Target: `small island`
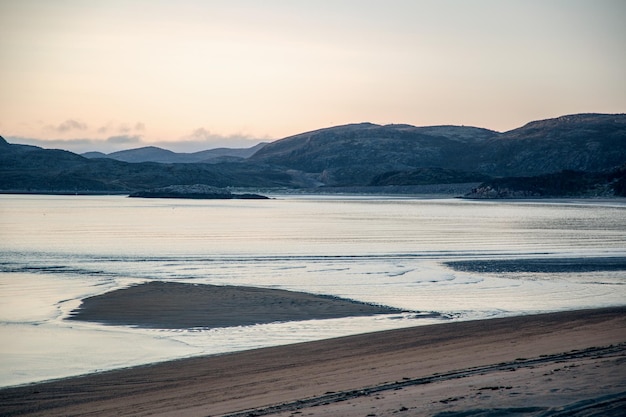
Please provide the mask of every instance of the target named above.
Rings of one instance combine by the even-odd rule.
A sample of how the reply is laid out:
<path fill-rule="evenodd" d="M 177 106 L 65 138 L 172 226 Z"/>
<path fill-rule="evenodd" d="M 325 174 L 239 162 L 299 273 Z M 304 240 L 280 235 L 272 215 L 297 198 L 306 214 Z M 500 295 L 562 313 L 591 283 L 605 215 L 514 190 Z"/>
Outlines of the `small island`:
<path fill-rule="evenodd" d="M 138 198 L 169 198 L 192 199 L 268 199 L 270 198 L 262 195 L 246 193 L 242 194 L 235 194 L 225 189 L 202 184 L 195 184 L 193 185 L 173 185 L 165 187 L 139 191 L 130 194 L 129 197 Z"/>

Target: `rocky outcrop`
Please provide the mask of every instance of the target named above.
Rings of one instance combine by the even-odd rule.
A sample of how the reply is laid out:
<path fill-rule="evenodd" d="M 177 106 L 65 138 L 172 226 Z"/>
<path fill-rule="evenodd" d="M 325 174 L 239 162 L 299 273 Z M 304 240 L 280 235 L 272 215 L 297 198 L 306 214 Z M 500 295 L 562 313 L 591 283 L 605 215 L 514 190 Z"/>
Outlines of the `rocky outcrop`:
<path fill-rule="evenodd" d="M 493 185 L 485 184 L 475 188 L 469 193 L 464 196 L 464 198 L 477 199 L 501 199 L 524 198 L 534 198 L 541 197 L 541 194 L 530 190 L 518 190 L 505 187 L 500 187 Z"/>
<path fill-rule="evenodd" d="M 478 199 L 537 198 L 562 197 L 578 197 L 597 198 L 622 197 L 626 194 L 624 185 L 626 184 L 626 165 L 617 169 L 605 172 L 586 172 L 566 170 L 557 173 L 528 177 L 510 177 L 493 179 L 483 183 L 464 196 L 466 198 Z"/>
<path fill-rule="evenodd" d="M 268 197 L 256 194 L 235 194 L 225 189 L 202 184 L 195 184 L 193 185 L 174 185 L 161 188 L 140 191 L 130 194 L 129 197 L 142 198 L 170 198 L 193 199 L 268 199 Z"/>

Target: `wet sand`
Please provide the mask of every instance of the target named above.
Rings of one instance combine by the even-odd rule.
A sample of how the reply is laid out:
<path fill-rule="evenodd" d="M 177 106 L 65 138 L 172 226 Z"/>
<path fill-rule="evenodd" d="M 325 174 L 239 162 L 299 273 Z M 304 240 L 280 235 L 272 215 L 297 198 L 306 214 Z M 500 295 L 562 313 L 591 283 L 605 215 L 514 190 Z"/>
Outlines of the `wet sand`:
<path fill-rule="evenodd" d="M 478 260 L 456 261 L 445 262 L 446 265 L 456 270 L 469 272 L 490 273 L 522 272 L 529 273 L 576 273 L 600 271 L 626 271 L 626 257 L 593 257 L 589 258 L 532 258 L 491 260 Z"/>
<path fill-rule="evenodd" d="M 234 415 L 241 416 L 266 415 L 293 416 L 506 416 L 587 415 L 622 416 L 626 409 L 626 307 L 610 308 L 423 326 L 214 356 L 193 358 L 14 388 L 0 390 L 0 415 L 74 415 L 107 416 L 113 415 L 202 416 Z"/>
<path fill-rule="evenodd" d="M 148 328 L 166 328 L 170 329 L 193 328 L 211 328 L 250 325 L 277 322 L 335 318 L 399 313 L 403 311 L 392 307 L 369 304 L 337 297 L 274 289 L 240 286 L 223 286 L 153 281 L 84 299 L 80 307 L 72 313 L 69 319 L 89 321 L 119 325 L 130 325 Z"/>

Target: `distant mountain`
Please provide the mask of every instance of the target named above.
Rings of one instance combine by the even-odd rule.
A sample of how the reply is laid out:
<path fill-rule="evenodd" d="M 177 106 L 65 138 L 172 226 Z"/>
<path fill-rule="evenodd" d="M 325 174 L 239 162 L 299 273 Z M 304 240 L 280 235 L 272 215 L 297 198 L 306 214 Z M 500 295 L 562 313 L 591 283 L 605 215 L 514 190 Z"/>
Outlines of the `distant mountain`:
<path fill-rule="evenodd" d="M 94 151 L 90 151 L 92 152 L 88 152 L 80 154 L 82 156 L 89 159 L 106 158 L 107 158 L 107 154 L 100 152 Z"/>
<path fill-rule="evenodd" d="M 169 150 L 151 146 L 115 152 L 108 154 L 106 157 L 120 161 L 133 163 L 142 162 L 154 162 L 167 163 L 178 162 L 173 160 L 177 159 L 177 154 Z"/>
<path fill-rule="evenodd" d="M 218 148 L 206 150 L 188 154 L 190 157 L 190 163 L 192 158 L 196 158 L 198 162 L 231 161 L 238 159 L 245 159 L 250 157 L 265 146 L 268 144 L 265 141 L 254 146 L 247 148 Z"/>
<path fill-rule="evenodd" d="M 73 193 L 103 192 L 122 193 L 181 184 L 203 184 L 221 187 L 237 186 L 244 187 L 283 187 L 291 185 L 291 176 L 276 168 L 253 164 L 229 163 L 207 164 L 162 164 L 149 162 L 139 163 L 128 163 L 107 158 L 89 159 L 67 151 L 44 149 L 35 146 L 8 144 L 4 146 L 0 145 L 0 190 L 19 192 L 50 192 Z"/>
<path fill-rule="evenodd" d="M 251 161 L 268 163 L 317 175 L 319 180 L 328 185 L 368 185 L 376 176 L 389 172 L 410 171 L 419 168 L 437 167 L 441 168 L 474 170 L 471 164 L 459 168 L 459 162 L 465 155 L 469 149 L 474 149 L 484 142 L 499 135 L 497 132 L 479 128 L 454 126 L 418 127 L 407 125 L 390 125 L 382 126 L 369 123 L 361 123 L 318 130 L 294 136 L 268 144 L 251 157 Z"/>
<path fill-rule="evenodd" d="M 201 151 L 193 153 L 178 153 L 157 147 L 151 146 L 127 150 L 119 151 L 108 154 L 97 152 L 88 152 L 81 155 L 91 159 L 98 158 L 108 158 L 130 163 L 147 162 L 170 163 L 204 163 L 235 162 L 242 159 L 248 158 L 262 148 L 267 143 L 261 143 L 249 148 L 218 148 Z"/>
<path fill-rule="evenodd" d="M 263 162 L 303 172 L 327 185 L 366 185 L 383 175 L 398 174 L 398 185 L 407 185 L 412 176 L 418 184 L 424 180 L 414 173 L 423 168 L 439 168 L 496 177 L 505 176 L 532 176 L 565 170 L 598 171 L 614 168 L 626 162 L 626 115 L 581 114 L 534 122 L 517 129 L 503 133 L 473 127 L 451 126 L 417 127 L 406 125 L 391 125 L 383 126 L 367 123 L 316 130 L 270 143 L 251 157 L 251 161 Z"/>
<path fill-rule="evenodd" d="M 290 188 L 419 186 L 431 184 L 466 184 L 468 190 L 481 183 L 502 190 L 543 195 L 624 195 L 620 189 L 626 189 L 622 166 L 626 163 L 626 114 L 579 114 L 532 122 L 517 129 L 502 133 L 476 127 L 456 126 L 417 127 L 408 125 L 380 125 L 364 123 L 327 128 L 304 133 L 247 149 L 220 149 L 184 154 L 153 147 L 128 150 L 108 155 L 88 153 L 89 159 L 66 151 L 48 150 L 32 146 L 8 144 L 4 139 L 0 140 L 0 190 L 27 191 L 104 191 L 127 192 L 178 185 L 202 184 L 219 187 L 286 187 Z"/>

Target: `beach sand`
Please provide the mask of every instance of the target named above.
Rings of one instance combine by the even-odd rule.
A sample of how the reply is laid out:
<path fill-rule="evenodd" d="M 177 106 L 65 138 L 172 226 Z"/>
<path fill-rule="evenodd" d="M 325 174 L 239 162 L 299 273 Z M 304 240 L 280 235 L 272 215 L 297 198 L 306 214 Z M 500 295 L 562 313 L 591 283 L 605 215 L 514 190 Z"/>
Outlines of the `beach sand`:
<path fill-rule="evenodd" d="M 551 415 L 626 416 L 626 306 L 424 326 L 213 356 L 192 358 L 0 390 L 0 415 L 68 416 L 73 415 L 105 416 L 120 415 L 147 416 L 249 416 L 266 415 L 289 416 L 539 416 Z"/>

